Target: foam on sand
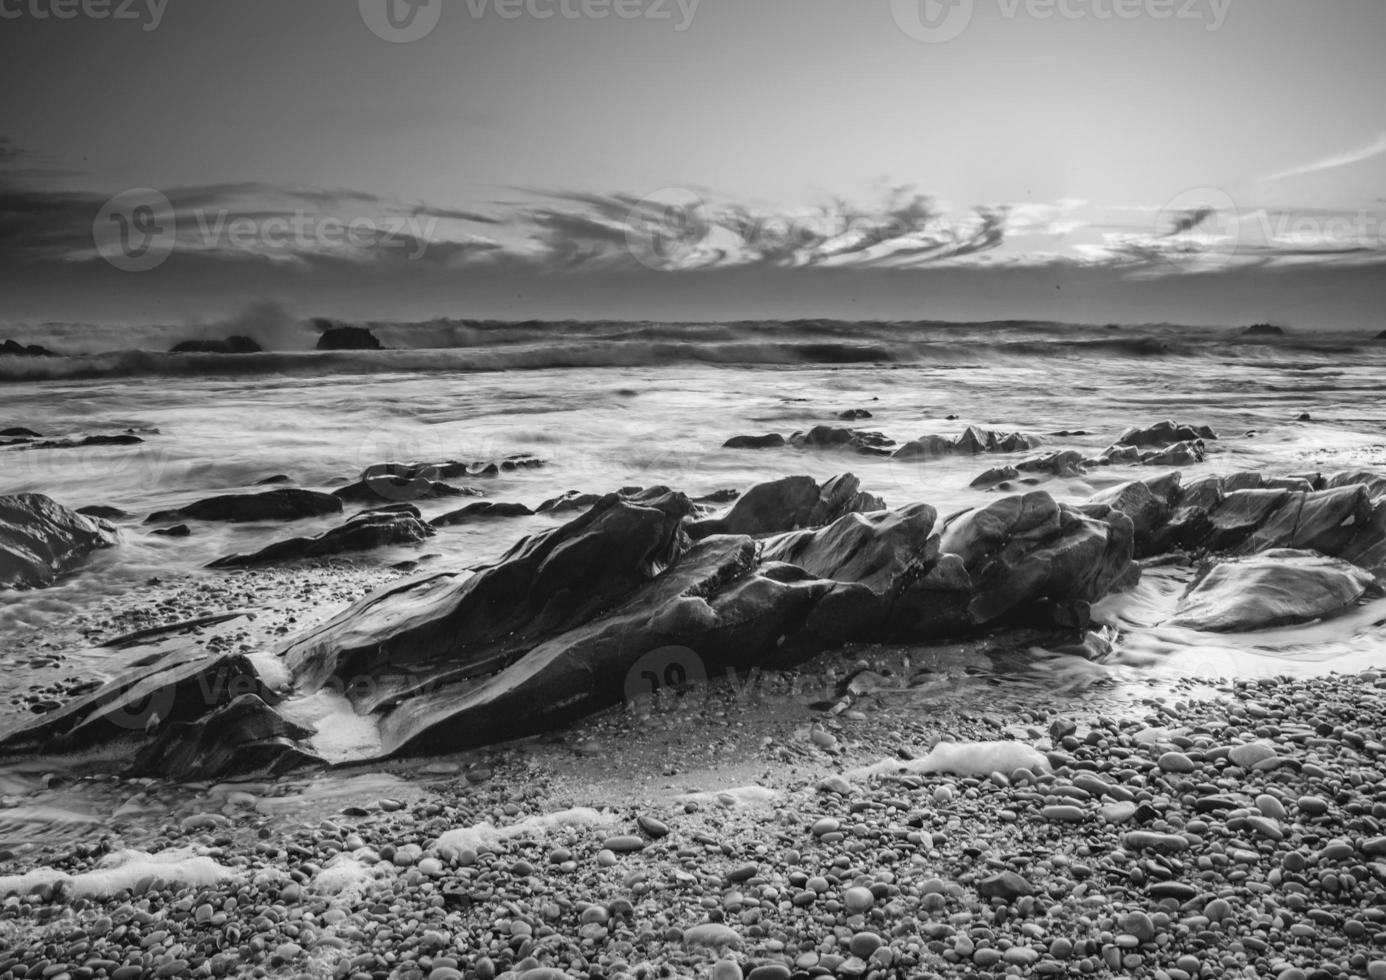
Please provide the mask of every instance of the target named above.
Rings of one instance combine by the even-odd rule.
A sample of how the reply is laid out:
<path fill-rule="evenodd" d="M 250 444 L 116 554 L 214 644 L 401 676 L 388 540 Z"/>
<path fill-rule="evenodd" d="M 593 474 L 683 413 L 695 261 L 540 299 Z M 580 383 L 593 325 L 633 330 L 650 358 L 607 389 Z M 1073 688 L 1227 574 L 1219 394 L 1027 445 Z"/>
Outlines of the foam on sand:
<path fill-rule="evenodd" d="M 776 790 L 758 785 L 749 785 L 718 791 L 695 792 L 679 795 L 678 800 L 708 805 L 734 806 L 762 804 L 774 801 L 779 795 Z"/>
<path fill-rule="evenodd" d="M 322 869 L 315 874 L 310 885 L 311 889 L 321 894 L 334 896 L 349 901 L 358 900 L 381 879 L 393 876 L 394 866 L 388 862 L 366 863 L 350 853 L 342 853 L 331 858 Z"/>
<path fill-rule="evenodd" d="M 916 773 L 925 774 L 948 773 L 964 776 L 985 777 L 996 771 L 1008 775 L 1018 769 L 1027 768 L 1037 772 L 1050 769 L 1046 757 L 1033 747 L 1016 741 L 983 741 L 979 742 L 941 742 L 923 758 L 912 760 L 887 759 L 846 774 L 851 779 L 863 779 L 881 773 Z"/>
<path fill-rule="evenodd" d="M 172 848 L 153 854 L 137 850 L 124 850 L 107 855 L 91 870 L 73 875 L 48 867 L 39 868 L 21 875 L 0 876 L 0 895 L 25 894 L 46 885 L 63 884 L 67 898 L 109 898 L 125 890 L 132 889 L 143 879 L 151 877 L 163 882 L 206 887 L 234 879 L 235 873 L 209 857 L 199 855 L 189 848 Z"/>
<path fill-rule="evenodd" d="M 527 817 L 513 824 L 499 826 L 484 823 L 443 832 L 433 846 L 441 856 L 456 859 L 463 850 L 478 850 L 516 837 L 539 836 L 561 827 L 585 828 L 610 826 L 616 822 L 611 813 L 586 807 L 578 807 L 552 813 Z"/>

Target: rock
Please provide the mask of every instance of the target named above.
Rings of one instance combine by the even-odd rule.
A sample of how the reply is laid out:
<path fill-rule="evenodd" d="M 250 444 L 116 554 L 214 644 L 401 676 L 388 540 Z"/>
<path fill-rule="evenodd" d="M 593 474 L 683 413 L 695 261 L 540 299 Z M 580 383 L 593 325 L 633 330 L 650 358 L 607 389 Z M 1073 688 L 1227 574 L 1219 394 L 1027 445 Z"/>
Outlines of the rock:
<path fill-rule="evenodd" d="M 311 736 L 314 732 L 286 720 L 256 694 L 248 693 L 239 696 L 195 721 L 167 724 L 156 739 L 141 750 L 132 764 L 130 774 L 183 781 L 240 777 L 276 777 L 292 770 L 325 763 L 299 743 Z"/>
<path fill-rule="evenodd" d="M 1168 853 L 1177 853 L 1187 850 L 1189 846 L 1188 840 L 1183 836 L 1176 834 L 1151 831 L 1129 831 L 1123 838 L 1122 846 L 1128 850 L 1143 850 L 1148 849 Z"/>
<path fill-rule="evenodd" d="M 767 433 L 760 435 L 741 435 L 730 438 L 723 444 L 723 448 L 748 449 L 759 449 L 779 447 L 787 444 L 785 437 L 778 433 Z"/>
<path fill-rule="evenodd" d="M 187 524 L 178 524 L 171 526 L 153 529 L 150 533 L 157 535 L 171 537 L 187 537 L 191 535 L 191 531 Z"/>
<path fill-rule="evenodd" d="M 1012 903 L 1023 897 L 1034 894 L 1034 888 L 1024 877 L 1012 871 L 1004 871 L 982 878 L 977 885 L 978 894 L 987 899 L 1001 899 L 1008 903 Z"/>
<path fill-rule="evenodd" d="M 845 473 L 819 484 L 808 476 L 793 476 L 755 485 L 739 497 L 722 517 L 691 521 L 686 531 L 693 539 L 700 539 L 715 534 L 740 534 L 761 535 L 822 526 L 831 523 L 847 513 L 864 512 L 885 509 L 884 500 L 860 490 L 860 480 L 852 473 Z"/>
<path fill-rule="evenodd" d="M 859 915 L 871 909 L 875 902 L 874 895 L 869 889 L 862 887 L 853 887 L 847 889 L 843 894 L 843 904 L 849 915 Z"/>
<path fill-rule="evenodd" d="M 8 427 L 0 430 L 0 437 L 19 438 L 41 438 L 41 433 L 25 427 L 20 426 L 18 427 Z"/>
<path fill-rule="evenodd" d="M 89 505 L 75 509 L 78 514 L 108 521 L 124 519 L 131 515 L 119 508 L 105 505 Z"/>
<path fill-rule="evenodd" d="M 64 449 L 106 446 L 126 446 L 142 444 L 144 439 L 130 432 L 118 434 L 106 434 L 90 435 L 77 439 L 70 438 L 54 439 L 31 443 L 28 449 Z"/>
<path fill-rule="evenodd" d="M 1217 440 L 1217 434 L 1208 426 L 1196 426 L 1177 423 L 1172 420 L 1165 420 L 1146 427 L 1131 427 L 1123 431 L 1115 441 L 1115 445 L 1139 447 L 1164 447 L 1185 442 L 1196 442 L 1202 440 Z"/>
<path fill-rule="evenodd" d="M 987 470 L 972 480 L 969 486 L 973 488 L 991 488 L 1019 477 L 1019 470 L 1011 466 L 1004 466 Z"/>
<path fill-rule="evenodd" d="M 1242 333 L 1245 336 L 1280 336 L 1285 334 L 1284 329 L 1278 326 L 1267 323 L 1257 323 L 1245 328 Z"/>
<path fill-rule="evenodd" d="M 696 946 L 706 946 L 716 948 L 731 946 L 739 946 L 741 942 L 741 937 L 735 930 L 728 926 L 720 923 L 706 923 L 683 930 L 683 941 L 685 945 Z"/>
<path fill-rule="evenodd" d="M 1159 450 L 1142 453 L 1139 458 L 1142 465 L 1153 466 L 1183 466 L 1203 462 L 1207 456 L 1202 440 L 1177 443 Z"/>
<path fill-rule="evenodd" d="M 53 357 L 58 356 L 51 351 L 39 345 L 31 344 L 27 345 L 21 344 L 11 339 L 5 339 L 0 345 L 0 355 L 7 356 L 42 357 Z"/>
<path fill-rule="evenodd" d="M 1198 766 L 1184 753 L 1176 751 L 1170 751 L 1161 755 L 1158 761 L 1159 768 L 1167 772 L 1182 774 L 1187 774 L 1197 771 Z"/>
<path fill-rule="evenodd" d="M 1036 437 L 1014 432 L 1008 433 L 971 426 L 952 440 L 936 435 L 926 435 L 903 445 L 892 454 L 894 458 L 905 460 L 930 458 L 958 454 L 970 454 L 1025 451 L 1035 448 L 1041 441 Z"/>
<path fill-rule="evenodd" d="M 224 556 L 208 564 L 208 568 L 230 568 L 322 557 L 348 552 L 366 551 L 391 546 L 418 544 L 437 533 L 435 529 L 409 514 L 367 511 L 353 517 L 343 524 L 313 537 L 295 537 L 275 542 L 253 553 Z"/>
<path fill-rule="evenodd" d="M 1058 450 L 1025 459 L 1017 463 L 1014 468 L 1020 473 L 1042 473 L 1058 477 L 1074 477 L 1084 475 L 1083 454 L 1074 450 Z"/>
<path fill-rule="evenodd" d="M 1087 819 L 1087 813 L 1082 807 L 1068 804 L 1054 804 L 1046 806 L 1041 809 L 1041 815 L 1044 820 L 1052 822 L 1075 823 L 1082 822 Z"/>
<path fill-rule="evenodd" d="M 850 421 L 865 419 L 873 417 L 871 411 L 857 408 L 855 409 L 848 409 L 841 412 L 837 416 L 839 420 Z"/>
<path fill-rule="evenodd" d="M 227 522 L 288 521 L 341 513 L 342 501 L 332 494 L 300 489 L 284 488 L 256 493 L 222 495 L 203 499 L 182 507 L 155 512 L 146 519 L 145 523 L 163 523 L 175 521 L 192 520 Z"/>
<path fill-rule="evenodd" d="M 651 816 L 643 814 L 637 817 L 637 823 L 641 830 L 653 839 L 660 839 L 671 833 L 669 827 L 661 821 Z"/>
<path fill-rule="evenodd" d="M 645 843 L 640 837 L 633 835 L 617 835 L 606 839 L 603 844 L 603 848 L 617 854 L 637 852 L 644 849 Z"/>
<path fill-rule="evenodd" d="M 384 501 L 399 502 L 467 495 L 480 495 L 480 491 L 467 488 L 459 488 L 440 481 L 441 472 L 436 464 L 413 464 L 383 463 L 366 467 L 359 480 L 334 490 L 332 495 L 344 501 L 372 504 Z"/>
<path fill-rule="evenodd" d="M 449 512 L 429 521 L 432 526 L 437 527 L 466 523 L 480 519 L 506 518 L 531 515 L 535 512 L 524 504 L 487 501 L 479 501 Z"/>
<path fill-rule="evenodd" d="M 116 541 L 116 530 L 98 518 L 94 519 L 72 511 L 41 494 L 26 493 L 0 496 L 0 589 L 28 589 L 48 585 L 73 568 L 93 551 L 114 545 Z"/>
<path fill-rule="evenodd" d="M 1279 549 L 1250 557 L 1225 560 L 1211 566 L 1188 590 L 1171 618 L 1164 625 L 1216 632 L 1242 632 L 1310 621 L 1337 613 L 1357 601 L 1374 582 L 1373 577 L 1355 566 L 1311 552 Z"/>
<path fill-rule="evenodd" d="M 1257 741 L 1233 746 L 1228 751 L 1228 758 L 1233 764 L 1245 769 L 1249 769 L 1264 761 L 1275 757 L 1277 753 L 1270 743 L 1262 741 Z"/>
<path fill-rule="evenodd" d="M 547 499 L 539 504 L 534 512 L 542 514 L 553 514 L 579 510 L 586 510 L 602 499 L 602 495 L 569 490 L 555 497 Z"/>
<path fill-rule="evenodd" d="M 171 348 L 170 353 L 248 354 L 262 352 L 263 348 L 258 342 L 248 336 L 234 335 L 222 340 L 193 340 L 183 341 Z"/>
<path fill-rule="evenodd" d="M 338 324 L 316 318 L 313 323 L 321 332 L 316 345 L 316 350 L 383 350 L 383 345 L 366 327 Z"/>
<path fill-rule="evenodd" d="M 156 733 L 169 724 L 192 721 L 243 694 L 252 694 L 267 702 L 274 698 L 248 659 L 240 654 L 210 655 L 191 645 L 129 668 L 107 683 L 26 724 L 12 729 L 0 736 L 0 751 L 24 751 L 41 748 L 45 751 L 68 752 L 122 737 Z"/>
<path fill-rule="evenodd" d="M 795 432 L 787 440 L 789 444 L 798 448 L 821 449 L 850 448 L 865 455 L 890 455 L 894 442 L 880 433 L 869 431 L 820 425 L 814 427 L 806 432 Z"/>

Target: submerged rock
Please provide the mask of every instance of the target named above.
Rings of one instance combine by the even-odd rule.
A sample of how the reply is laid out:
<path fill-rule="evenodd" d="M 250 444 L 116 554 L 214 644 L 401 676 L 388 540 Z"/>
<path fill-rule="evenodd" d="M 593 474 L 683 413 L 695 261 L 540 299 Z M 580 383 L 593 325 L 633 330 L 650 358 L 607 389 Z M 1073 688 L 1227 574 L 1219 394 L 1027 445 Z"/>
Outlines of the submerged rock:
<path fill-rule="evenodd" d="M 152 513 L 144 523 L 161 523 L 186 520 L 197 520 L 223 522 L 289 521 L 340 513 L 342 509 L 342 501 L 332 494 L 293 488 L 283 488 L 257 493 L 229 494 L 206 498 L 180 508 L 168 509 Z"/>
<path fill-rule="evenodd" d="M 754 449 L 778 447 L 786 445 L 786 440 L 784 436 L 778 433 L 767 433 L 762 435 L 741 435 L 730 438 L 723 444 L 723 448 Z"/>
<path fill-rule="evenodd" d="M 12 339 L 5 339 L 0 345 L 0 356 L 50 357 L 59 356 L 40 345 L 32 344 L 26 345 L 18 343 Z"/>
<path fill-rule="evenodd" d="M 1212 565 L 1188 590 L 1167 625 L 1216 632 L 1241 632 L 1312 621 L 1341 611 L 1356 602 L 1375 581 L 1370 574 L 1347 562 L 1308 551 L 1276 548 L 1250 557 L 1228 559 Z"/>
<path fill-rule="evenodd" d="M 982 429 L 976 426 L 971 426 L 953 440 L 937 435 L 926 435 L 903 445 L 892 454 L 895 459 L 914 460 L 959 454 L 1001 453 L 1026 451 L 1037 447 L 1042 442 L 1039 438 L 1021 433 Z"/>
<path fill-rule="evenodd" d="M 1145 427 L 1130 427 L 1122 432 L 1115 441 L 1115 445 L 1139 447 L 1166 447 L 1182 442 L 1193 442 L 1201 440 L 1216 440 L 1218 437 L 1214 430 L 1205 425 L 1199 426 L 1177 423 L 1172 420 L 1164 420 Z"/>
<path fill-rule="evenodd" d="M 823 425 L 819 425 L 805 432 L 795 432 L 788 439 L 789 444 L 799 448 L 821 449 L 838 448 L 850 448 L 860 453 L 871 455 L 889 455 L 894 442 L 879 432 L 861 430 Z"/>
<path fill-rule="evenodd" d="M 129 432 L 116 434 L 99 434 L 76 438 L 53 439 L 30 443 L 28 449 L 64 449 L 100 446 L 125 446 L 142 444 L 145 440 L 139 436 Z"/>
<path fill-rule="evenodd" d="M 524 504 L 486 501 L 479 501 L 432 519 L 429 523 L 435 527 L 465 523 L 479 519 L 489 519 L 532 515 L 534 511 Z"/>
<path fill-rule="evenodd" d="M 96 549 L 113 545 L 117 539 L 114 529 L 99 518 L 85 516 L 60 505 L 45 495 L 29 493 L 0 496 L 0 588 L 26 589 L 48 585 Z"/>
<path fill-rule="evenodd" d="M 347 552 L 366 551 L 388 546 L 420 543 L 437 532 L 412 514 L 383 511 L 367 511 L 354 516 L 342 525 L 312 537 L 297 537 L 275 542 L 254 553 L 229 555 L 210 562 L 208 568 L 230 568 L 324 557 Z"/>
<path fill-rule="evenodd" d="M 1285 330 L 1279 326 L 1267 323 L 1258 323 L 1246 327 L 1242 332 L 1244 336 L 1280 336 L 1285 334 Z"/>

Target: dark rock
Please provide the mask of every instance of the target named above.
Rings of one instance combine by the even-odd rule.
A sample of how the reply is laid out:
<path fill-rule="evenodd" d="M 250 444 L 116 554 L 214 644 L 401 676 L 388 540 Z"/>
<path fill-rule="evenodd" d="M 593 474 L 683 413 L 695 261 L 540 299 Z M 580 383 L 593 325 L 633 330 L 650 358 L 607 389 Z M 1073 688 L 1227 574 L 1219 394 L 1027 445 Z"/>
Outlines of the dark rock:
<path fill-rule="evenodd" d="M 364 503 L 374 503 L 382 501 L 407 501 L 469 495 L 480 495 L 480 491 L 469 488 L 461 488 L 440 482 L 440 472 L 436 464 L 414 464 L 384 463 L 367 467 L 358 481 L 334 490 L 333 495 L 342 500 Z"/>
<path fill-rule="evenodd" d="M 342 503 L 338 496 L 310 490 L 285 488 L 255 493 L 222 495 L 203 499 L 182 507 L 155 512 L 146 519 L 146 523 L 159 523 L 191 519 L 195 520 L 229 522 L 288 521 L 341 513 Z"/>
<path fill-rule="evenodd" d="M 72 511 L 42 494 L 28 493 L 0 496 L 0 588 L 27 589 L 47 585 L 72 568 L 92 551 L 113 545 L 117 539 L 114 529 L 104 522 Z"/>
<path fill-rule="evenodd" d="M 285 474 L 275 474 L 256 481 L 257 486 L 284 484 L 293 482 L 289 476 Z"/>
<path fill-rule="evenodd" d="M 1209 426 L 1195 426 L 1177 423 L 1172 420 L 1164 420 L 1145 427 L 1131 427 L 1122 432 L 1115 442 L 1118 446 L 1151 447 L 1164 447 L 1183 442 L 1194 442 L 1200 440 L 1215 440 L 1219 437 Z"/>
<path fill-rule="evenodd" d="M 973 488 L 992 488 L 1007 481 L 1019 478 L 1019 470 L 1012 466 L 1004 466 L 987 470 L 972 480 L 969 486 Z"/>
<path fill-rule="evenodd" d="M 849 473 L 832 478 L 820 485 L 809 476 L 794 476 L 756 485 L 740 496 L 726 514 L 719 518 L 711 518 L 690 522 L 688 532 L 695 540 L 715 534 L 737 534 L 758 535 L 782 532 L 827 524 L 847 513 L 885 509 L 884 501 L 860 490 L 860 479 Z"/>
<path fill-rule="evenodd" d="M 787 442 L 784 436 L 778 433 L 768 433 L 761 435 L 745 435 L 735 436 L 729 439 L 723 444 L 723 448 L 752 449 L 760 449 L 784 446 Z"/>
<path fill-rule="evenodd" d="M 234 335 L 224 339 L 202 340 L 190 340 L 181 342 L 173 347 L 170 352 L 176 353 L 246 354 L 262 352 L 263 349 L 259 343 L 252 338 L 239 335 Z"/>
<path fill-rule="evenodd" d="M 547 499 L 539 504 L 534 513 L 553 514 L 585 509 L 589 508 L 602 499 L 602 495 L 590 493 L 585 493 L 574 490 L 569 490 L 557 496 Z"/>
<path fill-rule="evenodd" d="M 860 453 L 868 455 L 890 455 L 890 447 L 894 447 L 894 442 L 880 433 L 868 431 L 820 425 L 814 427 L 806 432 L 795 432 L 789 438 L 789 443 L 797 448 L 822 449 L 850 448 Z"/>
<path fill-rule="evenodd" d="M 0 355 L 35 357 L 50 357 L 59 356 L 39 345 L 23 345 L 11 339 L 7 339 L 0 343 Z"/>
<path fill-rule="evenodd" d="M 323 557 L 348 552 L 366 551 L 396 545 L 418 544 L 437 532 L 412 515 L 368 511 L 354 516 L 345 523 L 314 537 L 297 537 L 275 542 L 254 553 L 225 556 L 210 563 L 208 568 L 229 568 Z"/>
<path fill-rule="evenodd" d="M 1204 445 L 1200 439 L 1195 441 L 1180 442 L 1156 451 L 1147 452 L 1140 455 L 1140 461 L 1143 465 L 1156 466 L 1182 466 L 1203 462 L 1206 456 Z"/>
<path fill-rule="evenodd" d="M 985 899 L 997 899 L 1010 903 L 1034 893 L 1034 888 L 1024 877 L 1012 871 L 1003 871 L 983 878 L 977 884 L 978 893 Z"/>
<path fill-rule="evenodd" d="M 1268 323 L 1258 323 L 1247 327 L 1243 331 L 1243 336 L 1280 336 L 1285 334 L 1284 328 Z"/>
<path fill-rule="evenodd" d="M 429 523 L 435 527 L 464 523 L 478 519 L 501 518 L 533 515 L 534 511 L 524 504 L 483 501 L 474 503 L 432 519 Z"/>
<path fill-rule="evenodd" d="M 41 438 L 41 434 L 25 427 L 11 427 L 0 430 L 0 437 L 23 438 Z"/>
<path fill-rule="evenodd" d="M 172 526 L 153 529 L 150 533 L 158 535 L 172 537 L 186 537 L 191 535 L 191 529 L 185 524 L 178 524 Z"/>
<path fill-rule="evenodd" d="M 1370 574 L 1347 562 L 1307 551 L 1276 549 L 1248 557 L 1225 560 L 1213 565 L 1193 584 L 1181 600 L 1174 616 L 1163 625 L 1218 632 L 1242 632 L 1310 621 L 1337 613 L 1355 603 L 1375 581 Z"/>
<path fill-rule="evenodd" d="M 1014 432 L 1008 433 L 971 426 L 953 440 L 939 435 L 926 435 L 903 445 L 893 453 L 894 459 L 924 459 L 959 454 L 971 454 L 1026 451 L 1038 446 L 1041 442 L 1038 438 Z"/>
<path fill-rule="evenodd" d="M 247 693 L 268 700 L 274 698 L 244 655 L 211 655 L 191 645 L 124 670 L 121 675 L 58 709 L 0 736 L 0 751 L 26 751 L 41 748 L 46 751 L 68 752 L 124 737 L 149 735 L 172 723 L 192 721 L 205 715 L 209 710 Z"/>
<path fill-rule="evenodd" d="M 129 432 L 125 433 L 109 435 L 92 435 L 77 439 L 55 439 L 32 443 L 29 448 L 36 449 L 63 449 L 99 446 L 125 446 L 141 444 L 146 440 Z"/>
<path fill-rule="evenodd" d="M 863 409 L 849 409 L 841 412 L 837 416 L 839 420 L 852 421 L 874 417 L 870 411 Z"/>
<path fill-rule="evenodd" d="M 292 770 L 325 763 L 298 744 L 315 733 L 285 719 L 256 694 L 246 692 L 194 721 L 173 723 L 163 726 L 161 733 L 138 753 L 128 774 L 184 781 L 246 777 L 275 777 Z"/>
<path fill-rule="evenodd" d="M 460 477 L 494 477 L 502 474 L 524 469 L 538 468 L 546 465 L 546 461 L 527 452 L 489 460 L 467 462 L 451 461 L 429 464 L 418 464 L 413 468 L 415 473 L 430 469 L 437 475 L 432 475 L 431 479 L 452 479 Z"/>
<path fill-rule="evenodd" d="M 1059 450 L 1026 459 L 1016 463 L 1014 468 L 1019 472 L 1042 473 L 1060 477 L 1075 477 L 1085 474 L 1082 454 L 1075 450 Z"/>
<path fill-rule="evenodd" d="M 383 346 L 370 330 L 364 327 L 348 325 L 329 325 L 323 330 L 316 345 L 317 350 L 382 350 Z M 323 321 L 315 321 L 315 323 L 321 325 Z"/>

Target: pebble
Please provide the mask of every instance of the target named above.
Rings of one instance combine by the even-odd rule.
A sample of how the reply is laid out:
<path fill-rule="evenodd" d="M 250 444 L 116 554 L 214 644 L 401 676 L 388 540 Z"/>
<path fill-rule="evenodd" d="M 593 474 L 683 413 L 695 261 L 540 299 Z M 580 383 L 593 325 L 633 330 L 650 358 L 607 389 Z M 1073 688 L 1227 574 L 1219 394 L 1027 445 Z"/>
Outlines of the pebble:
<path fill-rule="evenodd" d="M 1041 814 L 1045 820 L 1056 822 L 1078 823 L 1084 821 L 1087 816 L 1087 811 L 1080 807 L 1072 805 L 1059 804 L 1042 807 Z"/>
<path fill-rule="evenodd" d="M 1268 760 L 1275 758 L 1277 752 L 1268 742 L 1256 741 L 1231 747 L 1228 752 L 1228 758 L 1234 764 L 1244 769 L 1250 769 Z"/>
<path fill-rule="evenodd" d="M 873 907 L 875 900 L 873 893 L 869 889 L 862 887 L 853 887 L 846 890 L 843 895 L 843 903 L 849 914 L 855 915 L 863 913 Z"/>
<path fill-rule="evenodd" d="M 695 946 L 721 947 L 728 946 L 739 946 L 741 942 L 741 935 L 730 927 L 719 923 L 706 923 L 683 930 L 683 941 L 686 945 Z"/>
<path fill-rule="evenodd" d="M 1199 767 L 1188 756 L 1181 752 L 1175 751 L 1170 751 L 1162 754 L 1158 761 L 1159 768 L 1167 772 L 1184 774 L 1196 772 Z"/>
<path fill-rule="evenodd" d="M 602 849 L 616 854 L 637 852 L 644 849 L 646 843 L 640 837 L 633 835 L 618 835 L 607 838 L 602 845 Z"/>

